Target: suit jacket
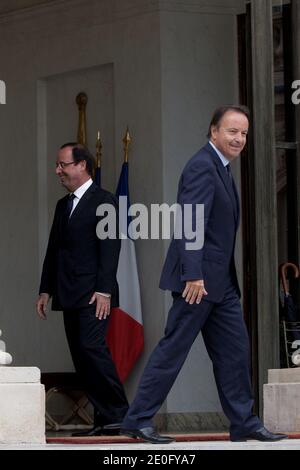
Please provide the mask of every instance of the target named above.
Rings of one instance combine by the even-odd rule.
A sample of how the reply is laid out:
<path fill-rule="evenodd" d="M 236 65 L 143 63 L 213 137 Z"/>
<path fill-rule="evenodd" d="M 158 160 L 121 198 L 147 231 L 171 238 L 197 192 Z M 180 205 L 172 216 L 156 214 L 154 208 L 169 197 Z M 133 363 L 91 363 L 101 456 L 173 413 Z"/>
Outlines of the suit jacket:
<path fill-rule="evenodd" d="M 64 310 L 87 307 L 93 292 L 111 293 L 111 306 L 116 307 L 118 303 L 118 287 L 116 277 L 120 248 L 120 240 L 100 240 L 96 233 L 96 226 L 100 219 L 96 214 L 97 207 L 103 203 L 113 204 L 117 210 L 117 200 L 111 193 L 99 188 L 94 182 L 84 194 L 75 208 L 69 220 L 68 224 L 64 223 L 64 214 L 66 207 L 68 195 L 58 201 L 50 234 L 48 246 L 44 262 L 39 293 L 49 293 L 52 297 L 52 310 Z"/>
<path fill-rule="evenodd" d="M 229 178 L 227 171 L 213 147 L 208 143 L 189 160 L 184 169 L 179 182 L 178 193 L 178 203 L 182 206 L 186 204 L 204 204 L 204 245 L 202 249 L 191 251 L 185 250 L 185 243 L 191 241 L 184 238 L 180 240 L 172 239 L 163 269 L 160 282 L 160 288 L 180 292 L 184 290 L 186 281 L 203 279 L 208 295 L 204 299 L 214 302 L 219 302 L 223 299 L 226 285 L 230 276 L 236 286 L 240 296 L 234 260 L 234 253 L 236 234 L 239 222 L 239 204 L 237 191 L 233 180 Z M 195 207 L 193 207 L 193 217 L 195 214 Z"/>

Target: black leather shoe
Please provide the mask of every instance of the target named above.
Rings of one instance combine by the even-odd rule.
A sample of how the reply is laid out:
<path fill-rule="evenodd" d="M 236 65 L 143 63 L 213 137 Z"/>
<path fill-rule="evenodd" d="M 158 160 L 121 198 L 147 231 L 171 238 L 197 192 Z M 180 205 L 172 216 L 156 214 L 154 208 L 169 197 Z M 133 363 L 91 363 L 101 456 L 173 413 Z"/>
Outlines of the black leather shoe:
<path fill-rule="evenodd" d="M 256 431 L 249 434 L 245 436 L 243 436 L 239 438 L 231 438 L 231 441 L 236 442 L 244 442 L 251 439 L 256 440 L 269 442 L 273 442 L 288 438 L 288 435 L 284 434 L 276 434 L 269 431 L 264 427 L 262 427 Z"/>
<path fill-rule="evenodd" d="M 103 430 L 102 426 L 96 426 L 92 428 L 92 429 L 84 431 L 80 431 L 73 433 L 72 434 L 73 437 L 84 437 L 95 436 L 99 436 L 103 435 L 102 428 Z"/>
<path fill-rule="evenodd" d="M 111 435 L 111 436 L 115 435 L 119 435 L 121 427 L 121 423 L 113 423 L 105 425 L 102 428 L 102 435 Z"/>
<path fill-rule="evenodd" d="M 149 442 L 155 444 L 168 444 L 175 441 L 174 440 L 173 438 L 167 436 L 163 436 L 157 433 L 153 427 L 146 427 L 148 428 L 136 429 L 121 429 L 120 434 L 121 434 L 134 438 L 142 439 L 147 442 Z"/>
<path fill-rule="evenodd" d="M 107 435 L 108 436 L 119 435 L 121 426 L 121 423 L 112 423 L 107 425 L 99 426 L 95 426 L 91 429 L 86 431 L 79 431 L 72 434 L 73 437 L 80 437 L 99 436 L 103 436 Z"/>

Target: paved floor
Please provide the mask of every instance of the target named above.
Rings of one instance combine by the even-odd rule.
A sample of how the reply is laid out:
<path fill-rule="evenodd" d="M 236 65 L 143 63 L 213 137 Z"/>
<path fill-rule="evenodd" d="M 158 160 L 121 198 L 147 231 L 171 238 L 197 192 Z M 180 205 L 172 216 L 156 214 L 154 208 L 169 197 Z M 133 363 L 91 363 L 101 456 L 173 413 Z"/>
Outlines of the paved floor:
<path fill-rule="evenodd" d="M 173 443 L 163 446 L 138 443 L 128 444 L 76 444 L 78 445 L 62 444 L 30 445 L 26 444 L 10 445 L 0 445 L 0 450 L 54 450 L 81 450 L 108 451 L 112 452 L 117 451 L 157 451 L 167 450 L 170 451 L 186 451 L 190 452 L 195 450 L 199 451 L 204 450 L 211 450 L 215 451 L 220 450 L 300 450 L 300 439 L 290 439 L 272 443 L 263 443 L 256 441 L 250 441 L 242 443 L 233 443 L 226 441 L 200 442 Z"/>

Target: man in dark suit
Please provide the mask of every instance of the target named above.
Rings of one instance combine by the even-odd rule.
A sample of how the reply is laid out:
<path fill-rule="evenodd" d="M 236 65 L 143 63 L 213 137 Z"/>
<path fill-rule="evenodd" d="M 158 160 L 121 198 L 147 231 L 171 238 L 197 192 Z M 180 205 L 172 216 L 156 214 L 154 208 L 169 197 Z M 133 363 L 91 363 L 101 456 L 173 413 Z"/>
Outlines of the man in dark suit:
<path fill-rule="evenodd" d="M 104 203 L 112 204 L 117 209 L 117 202 L 113 195 L 94 184 L 91 178 L 93 170 L 93 158 L 86 147 L 75 143 L 68 143 L 60 148 L 56 164 L 56 173 L 64 187 L 70 193 L 58 201 L 56 208 L 43 268 L 37 306 L 37 312 L 40 318 L 46 319 L 46 308 L 50 297 L 52 297 L 52 310 L 63 310 L 66 335 L 76 371 L 81 377 L 89 399 L 95 408 L 95 427 L 87 433 L 77 433 L 77 435 L 99 435 L 119 430 L 122 420 L 128 409 L 128 403 L 105 341 L 105 337 L 111 308 L 118 305 L 118 288 L 116 277 L 120 248 L 120 239 L 98 239 L 95 229 L 100 218 L 96 216 L 97 207 Z"/>
<path fill-rule="evenodd" d="M 239 221 L 239 202 L 236 187 L 230 172 L 229 163 L 239 156 L 245 145 L 249 124 L 249 114 L 246 108 L 238 106 L 226 106 L 216 110 L 209 128 L 209 142 L 186 164 L 180 179 L 178 193 L 178 201 L 184 212 L 184 204 L 192 205 L 192 221 L 195 228 L 196 204 L 204 204 L 204 246 L 200 249 L 188 250 L 186 243 L 191 241 L 184 238 L 172 240 L 161 276 L 160 288 L 172 291 L 173 303 L 169 313 L 164 336 L 153 352 L 146 367 L 135 398 L 122 424 L 122 433 L 154 443 L 168 443 L 172 441 L 171 437 L 158 435 L 153 426 L 152 419 L 167 396 L 181 368 L 194 341 L 201 329 L 206 348 L 213 364 L 215 378 L 222 407 L 230 422 L 230 436 L 233 441 L 252 439 L 271 441 L 281 439 L 287 436 L 273 434 L 264 428 L 258 417 L 252 414 L 253 403 L 249 370 L 249 342 L 239 299 L 240 295 L 234 261 L 235 240 Z"/>

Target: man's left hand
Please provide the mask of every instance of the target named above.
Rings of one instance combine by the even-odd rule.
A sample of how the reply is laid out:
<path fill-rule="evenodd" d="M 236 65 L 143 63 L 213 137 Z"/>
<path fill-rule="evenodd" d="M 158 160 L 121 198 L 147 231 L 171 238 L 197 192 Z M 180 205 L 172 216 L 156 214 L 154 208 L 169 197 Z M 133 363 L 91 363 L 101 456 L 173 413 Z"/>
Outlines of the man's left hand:
<path fill-rule="evenodd" d="M 99 320 L 106 319 L 110 314 L 110 307 L 111 301 L 110 297 L 107 297 L 95 292 L 91 298 L 89 303 L 90 305 L 94 303 L 96 300 L 96 316 Z"/>
<path fill-rule="evenodd" d="M 195 303 L 200 304 L 203 297 L 208 295 L 207 291 L 205 290 L 204 281 L 202 280 L 195 280 L 193 281 L 187 281 L 186 284 L 184 292 L 183 292 L 182 296 L 186 301 L 188 303 L 191 305 Z"/>

